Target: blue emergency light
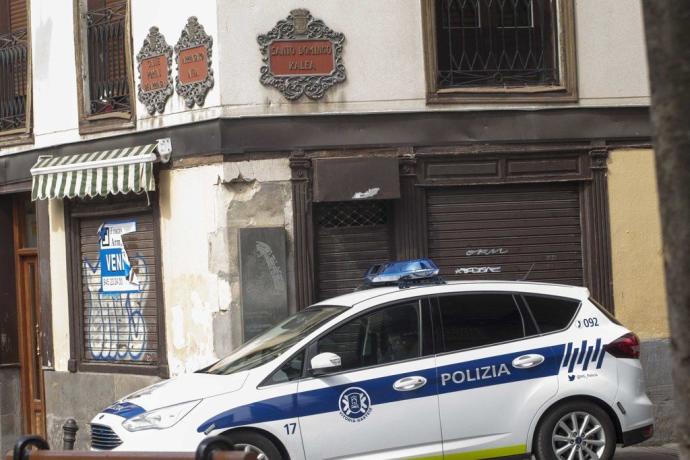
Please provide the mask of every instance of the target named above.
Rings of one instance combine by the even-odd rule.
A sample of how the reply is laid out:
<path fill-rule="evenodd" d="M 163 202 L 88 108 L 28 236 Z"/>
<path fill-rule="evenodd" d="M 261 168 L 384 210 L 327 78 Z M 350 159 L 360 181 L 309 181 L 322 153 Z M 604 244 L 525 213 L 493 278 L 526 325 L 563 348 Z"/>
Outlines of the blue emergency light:
<path fill-rule="evenodd" d="M 377 264 L 368 269 L 364 278 L 364 284 L 359 289 L 382 286 L 397 285 L 402 288 L 408 287 L 421 284 L 443 284 L 444 282 L 438 275 L 439 269 L 434 262 L 427 258 L 405 260 L 390 262 L 382 264 Z"/>

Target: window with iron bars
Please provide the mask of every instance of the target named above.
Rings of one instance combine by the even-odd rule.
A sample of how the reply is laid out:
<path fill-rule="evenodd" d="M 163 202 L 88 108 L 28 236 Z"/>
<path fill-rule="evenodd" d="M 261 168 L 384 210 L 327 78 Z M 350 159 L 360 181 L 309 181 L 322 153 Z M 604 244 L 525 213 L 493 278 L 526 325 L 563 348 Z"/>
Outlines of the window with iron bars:
<path fill-rule="evenodd" d="M 28 102 L 28 65 L 29 59 L 27 7 L 26 0 L 0 0 L 0 135 L 25 129 L 27 124 Z"/>
<path fill-rule="evenodd" d="M 86 4 L 87 10 L 85 15 L 86 41 L 85 51 L 87 55 L 88 69 L 88 88 L 85 92 L 85 97 L 88 97 L 88 115 L 97 115 L 121 112 L 129 113 L 131 109 L 131 92 L 126 50 L 127 42 L 126 22 L 127 14 L 127 0 L 88 0 Z"/>
<path fill-rule="evenodd" d="M 427 39 L 432 47 L 427 46 L 427 66 L 434 66 L 427 71 L 429 89 L 438 96 L 465 94 L 485 95 L 505 93 L 540 95 L 539 93 L 562 92 L 571 98 L 575 97 L 574 80 L 574 38 L 572 18 L 573 0 L 426 0 L 425 21 L 428 28 Z"/>

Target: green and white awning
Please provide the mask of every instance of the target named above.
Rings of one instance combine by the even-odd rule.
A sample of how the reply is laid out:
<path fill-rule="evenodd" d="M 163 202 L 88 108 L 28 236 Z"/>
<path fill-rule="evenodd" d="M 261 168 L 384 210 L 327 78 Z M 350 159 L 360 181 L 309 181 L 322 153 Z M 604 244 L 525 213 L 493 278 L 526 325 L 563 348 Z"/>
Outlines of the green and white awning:
<path fill-rule="evenodd" d="M 153 162 L 157 160 L 155 152 L 157 144 L 144 145 L 112 150 L 62 156 L 41 156 L 31 170 L 33 178 L 32 191 L 32 200 L 105 196 L 115 194 L 137 193 L 155 191 L 153 171 Z"/>

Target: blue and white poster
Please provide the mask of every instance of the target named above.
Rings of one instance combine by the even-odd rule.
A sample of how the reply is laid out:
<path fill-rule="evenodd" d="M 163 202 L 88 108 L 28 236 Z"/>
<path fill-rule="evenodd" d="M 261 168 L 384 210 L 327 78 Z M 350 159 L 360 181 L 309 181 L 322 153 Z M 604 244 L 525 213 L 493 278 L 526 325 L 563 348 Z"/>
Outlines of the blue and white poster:
<path fill-rule="evenodd" d="M 139 292 L 140 284 L 135 272 L 132 268 L 123 243 L 122 236 L 136 231 L 136 221 L 126 222 L 105 222 L 99 228 L 99 256 L 101 272 L 101 292 L 115 294 Z"/>

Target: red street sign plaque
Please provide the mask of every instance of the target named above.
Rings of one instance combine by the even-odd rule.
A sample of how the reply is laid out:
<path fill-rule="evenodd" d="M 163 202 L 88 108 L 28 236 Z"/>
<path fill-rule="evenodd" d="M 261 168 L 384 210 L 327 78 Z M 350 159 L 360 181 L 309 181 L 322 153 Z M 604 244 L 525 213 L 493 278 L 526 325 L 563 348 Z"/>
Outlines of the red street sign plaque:
<path fill-rule="evenodd" d="M 140 83 L 138 89 L 138 98 L 146 107 L 149 114 L 154 115 L 156 111 L 160 113 L 164 112 L 167 100 L 173 92 L 171 73 L 172 55 L 172 49 L 167 43 L 164 37 L 156 26 L 152 26 L 136 58 L 139 63 L 139 71 Z"/>
<path fill-rule="evenodd" d="M 184 85 L 204 81 L 208 75 L 208 58 L 206 46 L 199 46 L 193 48 L 185 49 L 179 51 L 178 62 L 179 81 Z"/>
<path fill-rule="evenodd" d="M 328 28 L 322 20 L 313 18 L 307 9 L 294 9 L 286 19 L 280 20 L 272 30 L 257 37 L 262 57 L 262 65 L 260 69 L 260 81 L 263 85 L 277 89 L 289 100 L 296 100 L 304 95 L 313 100 L 321 99 L 330 88 L 347 80 L 342 57 L 345 35 Z"/>
<path fill-rule="evenodd" d="M 329 40 L 276 40 L 269 45 L 270 61 L 270 69 L 274 76 L 308 75 L 319 76 L 328 76 L 335 70 L 335 61 L 333 49 L 333 43 Z"/>
<path fill-rule="evenodd" d="M 143 92 L 151 92 L 166 88 L 170 84 L 169 80 L 168 57 L 164 55 L 160 55 L 142 59 L 140 62 L 141 88 Z"/>
<path fill-rule="evenodd" d="M 206 95 L 214 84 L 213 71 L 211 66 L 213 38 L 207 34 L 195 16 L 190 16 L 175 47 L 177 67 L 176 90 L 179 95 L 184 98 L 186 107 L 191 108 L 196 104 L 200 107 L 204 105 Z"/>

